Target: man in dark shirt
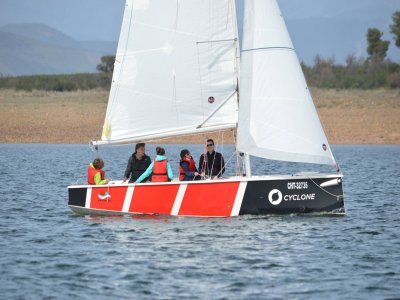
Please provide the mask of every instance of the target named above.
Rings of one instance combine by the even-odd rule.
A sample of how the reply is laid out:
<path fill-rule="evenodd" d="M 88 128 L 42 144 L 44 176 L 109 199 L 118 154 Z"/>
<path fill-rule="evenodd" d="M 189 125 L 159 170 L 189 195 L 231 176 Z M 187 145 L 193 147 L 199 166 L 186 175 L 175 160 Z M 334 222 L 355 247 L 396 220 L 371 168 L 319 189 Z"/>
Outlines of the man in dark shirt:
<path fill-rule="evenodd" d="M 225 172 L 225 168 L 224 159 L 221 153 L 214 151 L 214 141 L 211 139 L 207 139 L 207 150 L 206 157 L 203 153 L 200 157 L 199 162 L 199 168 L 200 172 L 206 176 L 212 177 L 214 179 L 221 177 L 224 172 Z"/>
<path fill-rule="evenodd" d="M 151 163 L 151 158 L 145 154 L 145 144 L 143 143 L 138 143 L 135 147 L 135 151 L 129 159 L 128 162 L 123 181 L 125 182 L 128 178 L 129 179 L 129 183 L 133 183 L 134 182 L 143 174 Z M 147 178 L 142 181 L 143 183 L 149 179 Z"/>

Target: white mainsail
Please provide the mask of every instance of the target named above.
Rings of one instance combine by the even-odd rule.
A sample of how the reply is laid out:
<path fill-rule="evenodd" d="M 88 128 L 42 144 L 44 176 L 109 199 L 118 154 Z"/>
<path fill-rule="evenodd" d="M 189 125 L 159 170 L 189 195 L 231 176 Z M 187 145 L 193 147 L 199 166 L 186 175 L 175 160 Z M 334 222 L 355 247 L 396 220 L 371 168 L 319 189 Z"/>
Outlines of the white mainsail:
<path fill-rule="evenodd" d="M 245 0 L 244 5 L 244 15 L 243 42 L 241 56 L 241 65 L 238 132 L 238 150 L 251 155 L 276 160 L 328 164 L 335 164 L 328 142 L 322 127 L 294 49 L 279 8 L 275 0 Z"/>
<path fill-rule="evenodd" d="M 209 0 L 205 1 L 191 0 L 180 1 L 176 0 L 127 0 L 123 20 L 114 68 L 112 83 L 101 141 L 94 142 L 94 145 L 142 141 L 158 138 L 230 128 L 235 128 L 237 123 L 237 68 L 238 44 L 235 5 L 234 0 Z"/>

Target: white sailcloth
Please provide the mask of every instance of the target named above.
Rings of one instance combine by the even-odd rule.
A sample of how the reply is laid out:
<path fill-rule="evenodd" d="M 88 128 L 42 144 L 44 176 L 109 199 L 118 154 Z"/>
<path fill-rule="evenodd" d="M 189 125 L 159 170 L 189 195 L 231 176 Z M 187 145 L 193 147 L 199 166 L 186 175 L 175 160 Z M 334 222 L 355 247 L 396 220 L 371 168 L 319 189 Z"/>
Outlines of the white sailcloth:
<path fill-rule="evenodd" d="M 323 130 L 295 52 L 279 8 L 275 0 L 245 0 L 244 5 L 244 17 L 243 40 L 240 70 L 240 85 L 238 139 L 238 150 L 256 156 L 276 160 L 328 164 L 335 164 L 327 139 Z"/>
<path fill-rule="evenodd" d="M 117 52 L 111 88 L 102 136 L 102 140 L 93 144 L 101 144 L 133 142 L 165 137 L 236 127 L 237 117 L 237 35 L 235 4 L 234 0 L 210 0 L 206 1 L 190 0 L 127 0 L 123 20 Z"/>

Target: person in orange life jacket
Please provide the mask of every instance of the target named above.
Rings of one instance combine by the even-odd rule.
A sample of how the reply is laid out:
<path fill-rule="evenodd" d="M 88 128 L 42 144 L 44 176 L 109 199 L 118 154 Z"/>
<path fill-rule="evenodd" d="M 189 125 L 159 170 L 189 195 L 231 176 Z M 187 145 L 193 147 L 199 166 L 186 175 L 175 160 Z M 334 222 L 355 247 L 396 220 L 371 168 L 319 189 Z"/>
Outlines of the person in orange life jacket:
<path fill-rule="evenodd" d="M 198 171 L 199 169 L 201 173 L 205 173 L 206 176 L 210 176 L 214 179 L 220 178 L 225 171 L 225 168 L 224 159 L 221 153 L 215 151 L 214 148 L 214 141 L 211 139 L 207 139 L 207 151 L 206 155 L 202 154 L 200 157 L 199 162 L 199 166 Z"/>
<path fill-rule="evenodd" d="M 109 180 L 105 178 L 105 174 L 104 170 L 102 170 L 104 166 L 104 161 L 100 158 L 96 158 L 90 165 L 88 168 L 88 184 L 95 185 L 100 185 L 107 184 Z"/>
<path fill-rule="evenodd" d="M 157 147 L 156 150 L 157 155 L 156 158 L 150 165 L 146 170 L 136 181 L 136 183 L 139 183 L 143 181 L 143 180 L 151 175 L 151 181 L 154 182 L 164 182 L 171 181 L 173 177 L 173 175 L 171 167 L 168 161 L 165 156 L 165 149 L 161 147 Z"/>
<path fill-rule="evenodd" d="M 183 149 L 180 154 L 181 159 L 179 164 L 180 174 L 179 179 L 180 181 L 184 181 L 201 180 L 200 172 L 199 174 L 198 172 L 195 163 L 188 149 Z"/>
<path fill-rule="evenodd" d="M 128 179 L 129 179 L 129 183 L 133 183 L 134 182 L 144 173 L 151 163 L 151 158 L 145 154 L 145 144 L 143 143 L 137 143 L 135 147 L 135 151 L 131 156 L 128 161 L 127 167 L 124 174 L 123 182 L 124 182 Z M 150 178 L 146 178 L 141 181 L 146 181 Z"/>

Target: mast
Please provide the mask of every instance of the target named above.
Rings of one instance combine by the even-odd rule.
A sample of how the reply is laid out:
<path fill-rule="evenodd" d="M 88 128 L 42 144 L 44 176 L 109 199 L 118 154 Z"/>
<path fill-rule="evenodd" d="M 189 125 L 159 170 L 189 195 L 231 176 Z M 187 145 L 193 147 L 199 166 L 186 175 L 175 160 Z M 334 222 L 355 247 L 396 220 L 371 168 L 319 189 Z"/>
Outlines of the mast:
<path fill-rule="evenodd" d="M 236 0 L 232 0 L 233 11 L 232 13 L 235 21 L 234 24 L 235 28 L 236 36 L 237 37 L 235 46 L 236 52 L 236 62 L 235 67 L 237 78 L 236 77 L 237 83 L 237 98 L 238 106 L 239 108 L 240 94 L 239 88 L 240 84 L 240 44 L 238 28 L 239 28 L 238 23 L 237 13 L 236 6 Z M 246 177 L 251 177 L 251 169 L 250 156 L 248 153 L 244 153 L 244 161 L 245 167 Z M 236 125 L 236 129 L 237 131 L 237 127 Z"/>

